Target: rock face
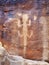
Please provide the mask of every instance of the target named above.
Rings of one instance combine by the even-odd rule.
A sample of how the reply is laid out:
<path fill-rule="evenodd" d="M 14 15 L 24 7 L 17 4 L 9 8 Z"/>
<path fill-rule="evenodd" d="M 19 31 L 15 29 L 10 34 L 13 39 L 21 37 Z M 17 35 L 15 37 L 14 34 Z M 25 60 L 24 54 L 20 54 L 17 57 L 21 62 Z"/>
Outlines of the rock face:
<path fill-rule="evenodd" d="M 33 1 L 31 0 L 29 0 L 29 1 L 20 5 L 20 3 L 17 7 L 13 6 L 9 7 L 10 6 L 5 7 L 7 6 L 3 7 L 4 15 L 4 16 L 1 14 L 2 17 L 0 18 L 1 20 L 0 21 L 2 21 L 2 18 L 6 17 L 5 18 L 5 22 L 4 20 L 5 23 L 3 25 L 4 29 L 3 27 L 3 39 L 9 42 L 10 42 L 10 46 L 9 43 L 5 44 L 4 45 L 4 46 L 7 50 L 9 53 L 10 54 L 19 55 L 24 57 L 24 58 L 36 60 L 48 60 L 48 48 L 49 50 L 48 45 L 49 45 L 48 36 L 48 31 L 47 24 L 48 26 L 47 21 L 48 20 L 49 22 L 48 18 L 47 20 L 45 16 L 46 12 L 45 14 L 46 11 L 44 10 L 43 14 L 40 13 L 43 13 L 39 10 L 38 9 L 36 13 L 36 7 L 34 12 L 34 5 L 32 5 Z M 23 15 L 26 14 L 29 16 L 28 18 L 26 22 L 26 19 L 24 19 L 28 17 L 26 17 L 23 18 Z M 1 24 L 3 22 L 0 22 L 0 23 Z M 18 6 L 19 8 L 20 9 L 17 8 Z M 29 11 L 32 10 L 31 12 Z M 29 6 L 28 4 L 29 2 Z"/>
<path fill-rule="evenodd" d="M 20 56 L 23 56 L 24 58 L 27 58 L 27 59 L 34 59 L 34 60 L 48 60 L 48 53 L 47 50 L 48 50 L 48 43 L 47 43 L 47 40 L 46 37 L 44 33 L 47 33 L 47 31 L 46 30 L 44 30 L 45 25 L 47 25 L 47 24 L 44 24 L 44 22 L 43 19 L 41 17 L 38 23 L 38 20 L 35 21 L 30 19 L 31 21 L 30 22 L 31 24 L 29 24 L 29 20 L 27 21 L 27 23 L 26 23 L 26 29 L 24 28 L 25 26 L 24 25 L 25 23 L 23 22 L 21 15 L 20 18 L 18 17 L 17 18 L 11 18 L 11 19 L 9 19 L 4 24 L 5 25 L 5 30 L 4 33 L 5 33 L 6 37 L 3 38 L 5 39 L 11 43 L 11 45 L 9 46 L 9 48 L 8 48 L 8 45 L 7 48 L 6 48 L 8 52 L 11 54 L 14 54 L 14 55 L 20 55 Z M 24 39 L 25 36 L 27 37 Z M 42 23 L 41 21 L 43 21 Z M 25 44 L 27 45 L 25 46 Z M 6 30 L 6 29 L 8 29 Z M 26 31 L 28 31 L 26 32 Z M 25 41 L 27 41 L 25 42 Z M 42 16 L 41 16 L 42 17 Z M 18 25 L 19 24 L 19 25 Z M 43 27 L 44 26 L 44 27 Z M 25 32 L 25 33 L 24 33 Z M 44 32 L 44 33 L 43 32 Z M 27 39 L 26 39 L 27 38 Z M 45 42 L 46 42 L 46 43 Z"/>

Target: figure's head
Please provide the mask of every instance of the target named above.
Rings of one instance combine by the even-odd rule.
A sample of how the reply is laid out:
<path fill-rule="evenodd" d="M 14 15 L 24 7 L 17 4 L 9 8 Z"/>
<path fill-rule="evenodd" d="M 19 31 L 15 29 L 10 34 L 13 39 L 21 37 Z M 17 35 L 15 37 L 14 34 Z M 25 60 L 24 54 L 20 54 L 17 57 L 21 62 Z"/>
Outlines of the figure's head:
<path fill-rule="evenodd" d="M 28 14 L 23 14 L 22 16 L 23 22 L 26 21 L 24 22 L 28 21 L 29 17 Z"/>

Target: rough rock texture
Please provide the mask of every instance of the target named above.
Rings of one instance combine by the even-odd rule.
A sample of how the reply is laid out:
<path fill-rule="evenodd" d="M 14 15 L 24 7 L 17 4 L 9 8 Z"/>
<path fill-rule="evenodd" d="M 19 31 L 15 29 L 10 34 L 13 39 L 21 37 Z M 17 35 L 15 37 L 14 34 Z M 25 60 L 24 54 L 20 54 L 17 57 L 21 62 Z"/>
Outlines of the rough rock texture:
<path fill-rule="evenodd" d="M 15 13 L 16 8 L 19 7 L 20 9 L 23 9 L 25 11 L 25 10 L 30 10 L 33 7 L 33 10 L 34 10 L 34 7 L 36 7 L 35 4 L 37 5 L 37 8 L 38 8 L 39 5 L 39 8 L 40 8 L 39 4 L 42 2 L 38 2 L 36 3 L 36 2 L 34 4 L 32 4 L 33 3 L 33 0 L 29 0 L 29 1 L 20 5 L 19 3 L 18 6 L 15 7 L 15 6 L 11 6 L 10 8 L 9 6 L 6 6 L 2 8 L 3 9 L 0 14 L 1 14 L 1 17 L 0 17 L 0 24 L 3 24 L 4 22 L 9 22 L 9 23 L 5 23 L 5 29 L 3 28 L 3 31 L 4 33 L 3 34 L 4 41 L 2 41 L 4 43 L 4 46 L 7 50 L 9 52 L 9 54 L 20 55 L 20 56 L 23 56 L 24 58 L 27 58 L 27 59 L 34 59 L 34 60 L 43 60 L 44 57 L 45 55 L 46 54 L 46 59 L 44 59 L 44 60 L 47 60 L 48 58 L 47 59 L 48 55 L 46 53 L 47 53 L 47 50 L 49 50 L 48 46 L 49 44 L 47 45 L 47 42 L 49 43 L 49 40 L 47 40 L 45 41 L 45 40 L 43 40 L 44 39 L 44 36 L 45 35 L 44 33 L 43 30 L 45 31 L 45 28 L 43 29 L 43 25 L 45 24 L 41 23 L 43 19 L 39 22 L 39 19 L 41 15 L 43 16 L 44 15 L 45 18 L 45 15 L 46 15 L 46 7 L 48 6 L 44 4 L 45 5 L 44 7 L 45 10 L 42 12 L 42 10 L 43 9 L 41 4 L 41 9 L 39 10 L 37 9 L 38 13 L 37 13 L 37 18 L 38 20 L 35 21 L 33 19 L 34 18 L 34 14 L 36 16 L 36 13 L 32 11 L 31 15 L 32 14 L 32 16 L 30 18 L 31 18 L 31 26 L 27 26 L 27 29 L 28 29 L 27 33 L 29 36 L 27 37 L 27 46 L 26 46 L 26 49 L 24 53 L 24 37 L 20 37 L 20 36 L 18 36 L 18 30 L 20 33 L 23 34 L 23 26 L 19 28 L 18 29 L 17 22 L 18 22 L 18 20 L 14 20 L 12 19 L 13 21 L 8 21 L 7 19 L 9 18 L 15 18 L 13 16 L 15 16 L 16 13 L 18 12 L 16 11 L 16 13 Z M 45 42 L 47 47 L 46 48 L 42 45 L 45 44 Z M 30 33 L 32 31 L 32 34 L 34 34 L 30 37 L 30 35 L 31 33 Z M 46 53 L 43 54 L 43 49 Z M 2 14 L 4 10 L 4 15 Z M 22 21 L 22 18 L 20 17 L 20 19 Z M 48 25 L 48 28 L 49 28 L 49 24 L 47 24 Z M 21 22 L 21 24 L 24 24 Z M 49 32 L 49 29 L 47 30 Z M 28 5 L 28 3 L 30 4 Z M 3 18 L 5 18 L 5 20 Z M 1 22 L 2 20 L 3 22 Z M 2 29 L 0 29 L 0 30 L 2 30 Z M 45 37 L 47 37 L 46 35 Z M 35 8 L 36 11 L 36 8 Z M 2 26 L 0 27 L 1 28 Z M 45 49 L 46 49 L 46 52 Z M 37 3 L 39 3 L 37 4 Z M 41 11 L 39 12 L 39 11 Z M 13 12 L 11 13 L 11 12 Z M 13 15 L 13 14 L 15 14 Z M 42 14 L 40 15 L 40 14 Z M 44 21 L 46 21 L 44 20 Z M 48 21 L 49 22 L 49 20 Z M 48 34 L 49 35 L 49 33 Z M 45 6 L 46 6 L 46 7 Z M 47 8 L 48 9 L 48 8 Z M 20 12 L 20 11 L 19 11 Z M 22 12 L 23 13 L 23 12 Z M 30 12 L 29 12 L 30 13 Z M 32 13 L 33 13 L 33 14 Z M 19 17 L 18 17 L 19 18 Z M 17 19 L 17 18 L 16 18 Z M 49 19 L 49 18 L 48 19 Z M 4 20 L 4 21 L 3 20 Z M 45 22 L 44 22 L 45 23 Z M 4 26 L 3 26 L 4 27 Z M 2 31 L 1 31 L 2 32 Z M 43 33 L 43 34 L 42 34 Z M 49 38 L 49 37 L 48 37 Z M 6 40 L 6 41 L 5 41 Z M 4 42 L 5 41 L 5 42 Z M 6 42 L 7 41 L 7 42 Z"/>
<path fill-rule="evenodd" d="M 18 65 L 19 65 L 19 64 L 20 63 L 20 64 L 21 65 L 23 64 L 24 65 L 49 65 L 49 63 L 42 61 L 37 61 L 33 60 L 23 59 L 26 61 L 21 60 L 24 62 L 21 62 L 21 63 L 19 62 L 21 61 L 15 62 L 13 60 L 13 63 L 8 59 L 6 59 L 6 62 L 5 60 L 4 65 L 9 65 L 14 64 L 15 65 L 15 64 Z"/>
<path fill-rule="evenodd" d="M 30 35 L 30 33 L 31 31 L 30 30 L 32 30 L 33 35 L 30 38 L 27 37 L 27 46 L 26 45 L 25 58 L 28 58 L 28 59 L 37 59 L 37 60 L 41 60 L 42 59 L 42 54 L 43 54 L 43 45 L 42 45 L 42 39 L 41 39 L 40 30 L 41 28 L 40 28 L 40 22 L 38 27 L 38 22 L 35 22 L 35 23 L 34 22 L 32 23 L 31 27 L 28 27 L 28 35 Z M 17 28 L 17 25 L 16 22 L 15 22 L 16 20 L 11 21 L 9 23 L 5 23 L 5 29 L 7 26 L 8 30 L 6 30 L 6 33 L 7 33 L 6 39 L 7 39 L 7 41 L 11 42 L 12 43 L 11 46 L 9 48 L 8 51 L 10 54 L 17 54 L 24 57 L 24 40 L 23 37 L 20 37 L 18 36 L 18 29 L 21 32 L 21 34 L 24 34 L 22 33 L 23 31 L 22 31 L 23 29 L 22 28 L 19 29 L 19 28 Z M 9 26 L 9 25 L 11 25 Z M 15 35 L 15 34 L 17 34 Z M 17 38 L 19 38 L 17 39 Z M 17 35 L 17 36 L 16 36 Z M 17 41 L 18 40 L 18 41 Z"/>
<path fill-rule="evenodd" d="M 45 56 L 44 54 L 45 54 L 45 53 L 43 54 L 43 49 L 45 51 L 44 49 L 48 49 L 48 47 L 45 48 L 43 47 L 43 42 L 45 43 L 43 40 L 43 36 L 44 34 L 42 34 L 43 32 L 42 32 L 43 31 L 43 23 L 41 23 L 41 21 L 40 22 L 37 20 L 34 22 L 34 20 L 31 21 L 32 24 L 31 24 L 31 26 L 27 26 L 28 31 L 27 34 L 29 35 L 27 38 L 27 46 L 26 46 L 26 49 L 24 53 L 24 37 L 21 37 L 18 35 L 18 31 L 20 31 L 21 34 L 23 34 L 23 26 L 19 28 L 18 28 L 17 23 L 18 22 L 18 19 L 17 18 L 13 20 L 13 18 L 12 18 L 12 21 L 9 21 L 7 20 L 5 21 L 5 27 L 4 27 L 5 29 L 3 29 L 4 30 L 3 36 L 4 40 L 7 40 L 5 42 L 3 40 L 4 46 L 7 50 L 9 52 L 9 54 L 20 55 L 20 56 L 23 56 L 24 58 L 27 58 L 27 59 L 34 59 L 34 60 L 43 60 L 43 55 Z M 34 34 L 30 37 L 31 31 Z M 48 58 L 44 59 L 44 60 L 47 60 Z M 22 21 L 21 16 L 20 19 Z M 46 46 L 47 46 L 47 42 L 46 42 Z M 48 55 L 46 55 L 46 57 L 48 57 Z M 8 15 L 7 15 L 7 18 L 8 18 Z M 21 22 L 21 24 L 24 24 Z M 8 22 L 6 23 L 6 22 Z M 7 41 L 7 43 L 6 42 Z M 46 52 L 47 53 L 47 51 Z M 6 16 L 6 15 L 5 15 Z M 10 18 L 10 17 L 9 17 Z M 48 20 L 49 21 L 49 20 Z M 6 44 L 5 44 L 6 43 Z"/>

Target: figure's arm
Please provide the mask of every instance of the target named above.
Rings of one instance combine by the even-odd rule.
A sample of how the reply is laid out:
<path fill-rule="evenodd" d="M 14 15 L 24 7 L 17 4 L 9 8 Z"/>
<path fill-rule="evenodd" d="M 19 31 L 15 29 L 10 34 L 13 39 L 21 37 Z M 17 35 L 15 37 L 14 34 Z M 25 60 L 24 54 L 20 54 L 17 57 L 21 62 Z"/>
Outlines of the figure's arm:
<path fill-rule="evenodd" d="M 30 35 L 27 35 L 28 39 L 29 37 L 30 39 L 33 34 L 33 31 L 31 29 L 30 33 L 31 31 Z"/>
<path fill-rule="evenodd" d="M 23 37 L 23 34 L 20 33 L 20 31 L 18 31 L 18 35 L 19 37 Z"/>
<path fill-rule="evenodd" d="M 18 27 L 22 27 L 22 24 L 20 22 L 22 21 L 18 20 L 18 24 L 17 22 Z"/>
<path fill-rule="evenodd" d="M 29 20 L 28 26 L 31 26 L 31 20 Z"/>

